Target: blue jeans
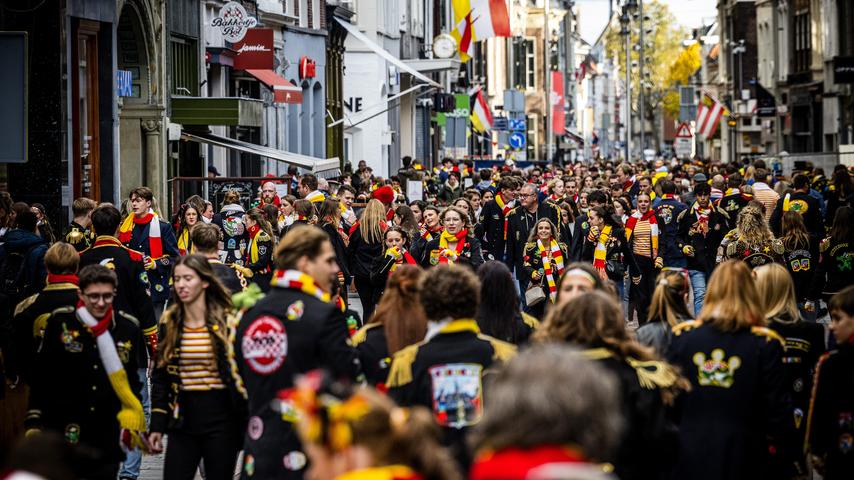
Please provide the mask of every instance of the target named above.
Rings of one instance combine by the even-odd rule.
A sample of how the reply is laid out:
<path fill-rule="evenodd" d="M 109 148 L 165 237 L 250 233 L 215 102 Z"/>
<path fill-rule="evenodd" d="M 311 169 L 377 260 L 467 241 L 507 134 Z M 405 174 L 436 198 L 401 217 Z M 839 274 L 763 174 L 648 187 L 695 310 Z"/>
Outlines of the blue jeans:
<path fill-rule="evenodd" d="M 119 473 L 119 478 L 131 478 L 135 479 L 139 477 L 142 456 L 140 450 L 136 449 L 127 453 L 126 458 Z M 150 417 L 150 403 L 149 388 L 147 374 L 147 369 L 141 368 L 137 370 L 142 385 L 141 400 L 147 425 Z"/>
<path fill-rule="evenodd" d="M 696 270 L 688 270 L 689 276 L 694 298 L 694 313 L 695 317 L 698 316 L 703 305 L 706 291 L 707 274 L 705 272 Z"/>

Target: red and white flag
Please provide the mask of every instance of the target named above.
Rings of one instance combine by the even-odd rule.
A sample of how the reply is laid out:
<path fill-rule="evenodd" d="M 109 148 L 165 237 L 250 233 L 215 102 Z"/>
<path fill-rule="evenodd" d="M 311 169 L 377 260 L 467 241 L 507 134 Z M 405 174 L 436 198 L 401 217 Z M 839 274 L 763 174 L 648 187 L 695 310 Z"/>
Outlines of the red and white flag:
<path fill-rule="evenodd" d="M 697 134 L 703 136 L 704 139 L 708 139 L 714 136 L 723 115 L 730 115 L 724 104 L 704 91 L 702 98 L 698 106 L 696 126 L 696 130 Z"/>

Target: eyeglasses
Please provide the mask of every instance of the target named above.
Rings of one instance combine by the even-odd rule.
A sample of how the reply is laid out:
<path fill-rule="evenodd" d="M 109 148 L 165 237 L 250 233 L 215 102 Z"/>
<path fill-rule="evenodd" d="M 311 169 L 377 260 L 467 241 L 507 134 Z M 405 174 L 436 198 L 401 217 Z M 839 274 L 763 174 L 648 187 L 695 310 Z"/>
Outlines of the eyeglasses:
<path fill-rule="evenodd" d="M 104 293 L 102 294 L 95 293 L 91 294 L 83 294 L 91 303 L 98 303 L 101 299 L 103 302 L 108 304 L 113 302 L 115 295 L 114 293 Z"/>

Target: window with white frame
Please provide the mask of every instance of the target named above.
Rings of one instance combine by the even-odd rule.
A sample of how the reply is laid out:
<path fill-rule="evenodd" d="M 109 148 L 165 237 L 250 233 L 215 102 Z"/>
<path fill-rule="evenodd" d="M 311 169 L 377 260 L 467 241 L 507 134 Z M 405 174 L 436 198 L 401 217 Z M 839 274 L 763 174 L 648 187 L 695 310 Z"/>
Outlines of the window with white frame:
<path fill-rule="evenodd" d="M 524 88 L 529 89 L 536 88 L 536 43 L 534 38 L 526 38 L 524 41 L 524 69 L 523 84 Z"/>

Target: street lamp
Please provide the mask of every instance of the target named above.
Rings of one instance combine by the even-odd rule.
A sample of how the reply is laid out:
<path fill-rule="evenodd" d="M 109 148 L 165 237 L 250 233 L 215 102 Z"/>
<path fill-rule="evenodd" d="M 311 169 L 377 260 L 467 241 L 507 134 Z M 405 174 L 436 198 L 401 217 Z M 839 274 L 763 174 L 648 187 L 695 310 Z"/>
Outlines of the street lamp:
<path fill-rule="evenodd" d="M 630 33 L 629 26 L 630 20 L 629 13 L 629 9 L 634 0 L 630 0 L 623 8 L 620 18 L 620 22 L 621 28 L 620 33 L 625 39 L 625 45 L 626 61 L 625 63 L 626 77 L 625 81 L 626 85 L 626 106 L 625 117 L 626 121 L 624 149 L 625 151 L 625 161 L 630 162 L 631 127 L 632 123 L 631 118 L 631 78 Z"/>

